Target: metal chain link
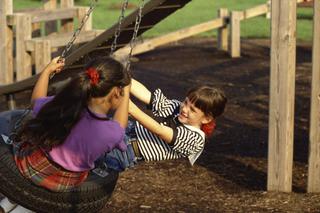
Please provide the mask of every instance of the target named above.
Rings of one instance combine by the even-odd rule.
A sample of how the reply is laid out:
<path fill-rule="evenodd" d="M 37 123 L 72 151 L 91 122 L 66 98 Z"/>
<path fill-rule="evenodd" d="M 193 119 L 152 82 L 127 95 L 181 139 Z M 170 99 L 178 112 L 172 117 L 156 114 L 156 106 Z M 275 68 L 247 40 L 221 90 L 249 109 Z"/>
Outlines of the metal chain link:
<path fill-rule="evenodd" d="M 125 16 L 125 12 L 128 6 L 129 0 L 125 0 L 122 5 L 121 13 L 118 19 L 118 26 L 114 35 L 114 38 L 113 42 L 111 46 L 110 52 L 110 56 L 112 56 L 117 46 L 117 42 L 118 38 L 120 35 L 122 22 Z"/>
<path fill-rule="evenodd" d="M 82 30 L 82 29 L 89 18 L 92 12 L 96 6 L 98 0 L 91 0 L 90 4 L 89 9 L 84 16 L 81 21 L 78 27 L 74 32 L 70 40 L 67 44 L 62 52 L 62 53 L 59 58 L 59 60 L 64 59 L 72 47 L 76 39 Z M 55 73 L 54 71 L 50 76 L 50 80 L 51 79 L 54 77 Z"/>
<path fill-rule="evenodd" d="M 130 59 L 132 55 L 135 44 L 135 43 L 139 30 L 142 18 L 142 12 L 145 4 L 145 0 L 140 0 L 139 7 L 139 11 L 135 21 L 135 23 L 133 35 L 130 42 L 130 51 L 127 57 L 126 70 L 128 70 L 129 71 L 131 63 L 131 61 Z"/>
<path fill-rule="evenodd" d="M 65 58 L 66 55 L 73 45 L 77 37 L 80 33 L 85 24 L 90 16 L 96 5 L 98 1 L 99 0 L 91 0 L 90 4 L 89 9 L 84 16 L 81 21 L 78 27 L 74 32 L 70 40 L 64 49 L 60 57 L 63 58 Z"/>

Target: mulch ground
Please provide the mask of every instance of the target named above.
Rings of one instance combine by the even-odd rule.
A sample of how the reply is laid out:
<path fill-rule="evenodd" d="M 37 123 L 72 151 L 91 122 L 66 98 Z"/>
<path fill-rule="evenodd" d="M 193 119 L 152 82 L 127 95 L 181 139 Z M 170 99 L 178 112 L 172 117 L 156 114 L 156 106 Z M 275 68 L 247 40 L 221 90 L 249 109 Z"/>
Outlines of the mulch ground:
<path fill-rule="evenodd" d="M 211 84 L 223 89 L 226 93 L 229 100 L 225 113 L 217 122 L 217 128 L 214 135 L 206 146 L 205 151 L 193 167 L 184 159 L 169 161 L 142 163 L 133 168 L 121 173 L 119 180 L 112 197 L 101 212 L 249 212 L 320 212 L 320 194 L 306 194 L 307 178 L 308 146 L 311 75 L 311 44 L 298 42 L 297 57 L 294 148 L 293 193 L 266 192 L 267 178 L 268 120 L 269 96 L 269 58 L 270 46 L 268 40 L 242 40 L 242 58 L 232 59 L 224 52 L 218 51 L 214 40 L 205 38 L 193 38 L 157 49 L 153 51 L 137 56 L 137 61 L 132 64 L 134 77 L 144 83 L 148 88 L 153 89 L 160 87 L 171 98 L 183 99 L 186 91 L 190 86 L 203 83 Z M 17 96 L 19 106 L 25 106 L 30 93 L 26 92 Z M 0 106 L 0 110 L 5 110 L 5 103 L 3 99 Z"/>

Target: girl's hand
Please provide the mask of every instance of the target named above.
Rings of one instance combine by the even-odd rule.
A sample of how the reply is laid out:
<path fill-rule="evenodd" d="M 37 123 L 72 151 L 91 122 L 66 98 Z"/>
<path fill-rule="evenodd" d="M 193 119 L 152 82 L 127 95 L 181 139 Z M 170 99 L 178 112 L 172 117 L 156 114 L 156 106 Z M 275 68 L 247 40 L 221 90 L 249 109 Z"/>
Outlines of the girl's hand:
<path fill-rule="evenodd" d="M 63 68 L 65 64 L 65 60 L 63 58 L 57 57 L 53 59 L 52 60 L 44 69 L 43 72 L 47 72 L 49 74 L 53 73 L 57 73 L 61 72 L 61 71 Z"/>

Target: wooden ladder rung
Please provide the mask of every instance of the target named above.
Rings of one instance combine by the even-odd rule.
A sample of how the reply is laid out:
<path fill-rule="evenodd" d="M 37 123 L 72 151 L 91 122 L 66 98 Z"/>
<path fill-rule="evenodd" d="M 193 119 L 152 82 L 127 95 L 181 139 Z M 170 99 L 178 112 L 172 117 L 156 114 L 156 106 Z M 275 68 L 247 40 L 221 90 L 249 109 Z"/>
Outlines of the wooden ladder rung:
<path fill-rule="evenodd" d="M 155 25 L 148 25 L 144 26 L 140 26 L 139 29 L 139 30 L 142 29 L 149 29 L 153 27 Z M 122 31 L 127 31 L 134 30 L 134 27 L 128 27 L 121 30 Z"/>
<path fill-rule="evenodd" d="M 34 10 L 16 13 L 17 14 L 25 14 L 31 17 L 31 22 L 34 23 L 50 21 L 57 20 L 69 19 L 77 17 L 77 12 L 78 14 L 79 7 L 74 7 L 72 8 L 61 9 L 49 10 Z M 15 25 L 16 21 L 16 15 L 14 14 L 12 15 L 8 15 L 7 18 L 7 22 L 9 26 L 11 26 Z"/>
<path fill-rule="evenodd" d="M 107 49 L 111 49 L 111 45 L 105 45 L 107 46 L 102 46 L 94 48 L 94 51 Z M 127 45 L 127 43 L 123 44 L 117 44 L 116 46 L 120 48 L 121 47 L 123 47 Z"/>
<path fill-rule="evenodd" d="M 175 8 L 179 8 L 183 6 L 180 5 L 162 5 L 164 6 L 159 6 L 154 9 L 162 9 Z"/>

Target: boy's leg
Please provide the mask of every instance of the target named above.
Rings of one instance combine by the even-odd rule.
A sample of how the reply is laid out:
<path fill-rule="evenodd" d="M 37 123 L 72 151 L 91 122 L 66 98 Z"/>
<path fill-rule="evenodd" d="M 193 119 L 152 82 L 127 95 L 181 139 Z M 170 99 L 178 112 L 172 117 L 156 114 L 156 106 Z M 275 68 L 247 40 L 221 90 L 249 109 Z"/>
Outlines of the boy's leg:
<path fill-rule="evenodd" d="M 106 164 L 106 167 L 117 171 L 121 172 L 130 167 L 132 167 L 137 163 L 132 146 L 130 142 L 132 136 L 134 131 L 135 126 L 133 121 L 129 119 L 128 125 L 126 129 L 125 142 L 127 145 L 127 151 L 123 152 L 117 149 L 115 149 L 110 152 L 106 154 L 104 159 Z"/>

